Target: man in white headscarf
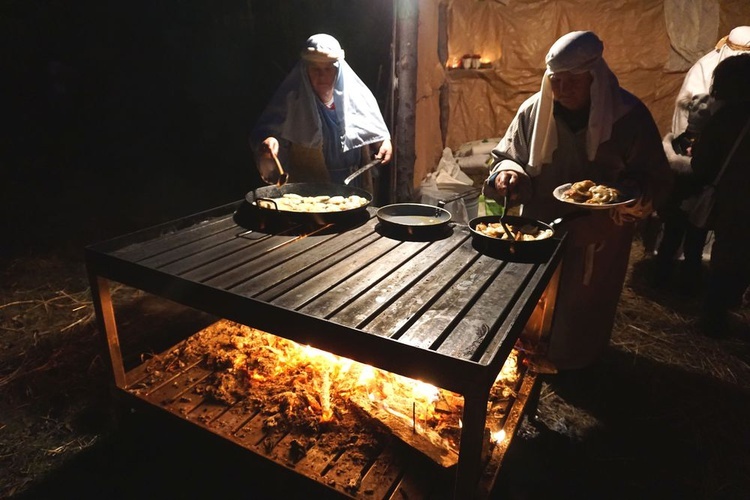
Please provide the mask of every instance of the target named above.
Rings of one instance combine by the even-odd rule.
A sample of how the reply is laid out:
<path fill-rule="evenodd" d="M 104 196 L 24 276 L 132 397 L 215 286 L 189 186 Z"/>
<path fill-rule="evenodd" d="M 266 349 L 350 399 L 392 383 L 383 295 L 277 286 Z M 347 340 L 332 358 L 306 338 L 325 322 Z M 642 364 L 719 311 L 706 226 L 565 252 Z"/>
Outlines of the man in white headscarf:
<path fill-rule="evenodd" d="M 385 163 L 390 162 L 392 151 L 390 135 L 374 96 L 344 59 L 344 52 L 336 38 L 326 34 L 317 34 L 308 38 L 299 61 L 287 76 L 258 120 L 250 136 L 250 144 L 256 158 L 256 164 L 265 182 L 276 183 L 278 172 L 270 152 L 277 155 L 288 176 L 288 182 L 328 182 L 341 183 L 372 152 Z"/>
<path fill-rule="evenodd" d="M 655 260 L 652 278 L 654 286 L 664 286 L 669 284 L 677 258 L 682 248 L 683 259 L 679 277 L 680 291 L 693 294 L 700 290 L 704 248 L 709 230 L 694 227 L 689 221 L 686 213 L 682 208 L 683 202 L 695 194 L 696 188 L 691 166 L 691 146 L 699 135 L 703 126 L 716 110 L 717 104 L 709 97 L 714 71 L 720 62 L 730 57 L 742 54 L 750 54 L 750 26 L 740 26 L 733 29 L 717 43 L 715 48 L 700 58 L 687 72 L 676 98 L 671 131 L 663 138 L 663 146 L 676 180 L 672 195 L 659 211 L 659 218 L 662 223 L 662 236 Z"/>
<path fill-rule="evenodd" d="M 750 52 L 750 26 L 740 26 L 732 29 L 728 35 L 719 40 L 715 48 L 696 61 L 686 74 L 676 100 L 676 104 L 672 122 L 672 132 L 676 138 L 687 129 L 691 102 L 696 95 L 709 95 L 714 70 L 720 62 L 728 57 L 740 54 L 746 54 Z"/>
<path fill-rule="evenodd" d="M 640 100 L 622 88 L 602 57 L 604 44 L 592 31 L 577 31 L 565 35 L 553 44 L 546 57 L 547 68 L 542 80 L 541 89 L 522 104 L 501 141 L 492 152 L 493 165 L 485 186 L 485 194 L 500 201 L 507 193 L 512 204 L 522 204 L 522 216 L 547 222 L 580 209 L 557 200 L 553 195 L 555 187 L 589 178 L 597 184 L 628 186 L 638 194 L 636 202 L 602 210 L 590 210 L 588 216 L 566 222 L 567 237 L 558 294 L 549 342 L 548 358 L 560 370 L 584 368 L 594 362 L 607 347 L 627 268 L 635 221 L 647 216 L 671 188 L 671 175 L 661 143 L 661 138 L 650 112 Z"/>

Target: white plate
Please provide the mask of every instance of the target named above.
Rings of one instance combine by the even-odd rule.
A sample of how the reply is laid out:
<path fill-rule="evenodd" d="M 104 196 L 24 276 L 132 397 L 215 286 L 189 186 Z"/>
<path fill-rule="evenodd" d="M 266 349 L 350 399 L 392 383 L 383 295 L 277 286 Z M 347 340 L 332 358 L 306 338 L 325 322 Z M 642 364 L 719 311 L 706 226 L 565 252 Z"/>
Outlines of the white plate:
<path fill-rule="evenodd" d="M 617 188 L 621 192 L 623 196 L 627 198 L 626 200 L 612 203 L 598 204 L 579 203 L 568 199 L 563 196 L 564 192 L 571 188 L 572 183 L 566 183 L 555 188 L 553 192 L 553 196 L 560 201 L 565 203 L 584 208 L 595 210 L 609 209 L 610 208 L 622 205 L 626 205 L 635 201 L 637 197 L 635 195 L 632 190 L 628 191 L 621 188 Z"/>

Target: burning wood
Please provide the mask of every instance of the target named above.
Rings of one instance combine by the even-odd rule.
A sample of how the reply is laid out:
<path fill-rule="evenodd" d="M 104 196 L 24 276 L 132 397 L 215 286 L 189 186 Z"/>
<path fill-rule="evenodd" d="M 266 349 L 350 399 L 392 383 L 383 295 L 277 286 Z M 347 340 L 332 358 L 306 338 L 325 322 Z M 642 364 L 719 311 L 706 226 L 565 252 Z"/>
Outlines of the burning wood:
<path fill-rule="evenodd" d="M 347 430 L 341 427 L 358 421 L 357 426 L 387 427 L 392 434 L 444 467 L 453 466 L 457 461 L 464 401 L 461 395 L 306 346 L 233 322 L 222 320 L 198 333 L 160 359 L 153 360 L 151 370 L 169 371 L 173 367 L 197 364 L 211 374 L 195 390 L 204 396 L 228 405 L 234 405 L 240 401 L 262 410 L 264 417 L 263 427 L 269 431 L 296 429 L 312 436 L 329 429 L 347 435 Z M 497 379 L 502 382 L 493 388 L 493 399 L 498 400 L 507 399 L 518 376 L 515 355 L 512 354 Z M 295 448 L 295 457 L 286 457 L 294 463 L 304 455 L 304 444 Z M 494 420 L 491 404 L 487 422 Z"/>

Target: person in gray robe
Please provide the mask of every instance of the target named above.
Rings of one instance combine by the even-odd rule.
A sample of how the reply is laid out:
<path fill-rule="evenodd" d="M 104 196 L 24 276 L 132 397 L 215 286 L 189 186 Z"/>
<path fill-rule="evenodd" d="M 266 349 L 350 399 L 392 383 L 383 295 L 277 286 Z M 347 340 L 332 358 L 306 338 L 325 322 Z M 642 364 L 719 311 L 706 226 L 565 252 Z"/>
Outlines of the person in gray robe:
<path fill-rule="evenodd" d="M 567 235 L 554 316 L 552 322 L 547 355 L 557 370 L 582 369 L 597 360 L 608 345 L 627 269 L 636 221 L 645 218 L 665 199 L 672 186 L 672 175 L 662 146 L 660 134 L 650 112 L 639 99 L 622 88 L 603 58 L 603 42 L 591 31 L 577 31 L 566 34 L 553 44 L 546 57 L 547 68 L 539 91 L 522 104 L 499 144 L 492 152 L 493 163 L 484 188 L 485 195 L 500 201 L 508 193 L 511 204 L 519 205 L 522 216 L 547 222 L 578 210 L 589 210 L 589 215 L 563 223 Z M 600 184 L 619 187 L 637 195 L 632 203 L 599 210 L 581 208 L 558 200 L 552 193 L 558 186 L 588 179 Z"/>
<path fill-rule="evenodd" d="M 345 178 L 373 153 L 385 163 L 390 161 L 392 153 L 391 137 L 374 96 L 345 60 L 345 54 L 338 41 L 329 34 L 316 34 L 308 38 L 299 61 L 286 77 L 257 121 L 250 135 L 250 145 L 256 159 L 256 165 L 262 178 L 269 183 L 274 184 L 278 177 L 278 170 L 270 153 L 276 154 L 289 177 L 287 182 L 327 182 L 342 183 Z"/>

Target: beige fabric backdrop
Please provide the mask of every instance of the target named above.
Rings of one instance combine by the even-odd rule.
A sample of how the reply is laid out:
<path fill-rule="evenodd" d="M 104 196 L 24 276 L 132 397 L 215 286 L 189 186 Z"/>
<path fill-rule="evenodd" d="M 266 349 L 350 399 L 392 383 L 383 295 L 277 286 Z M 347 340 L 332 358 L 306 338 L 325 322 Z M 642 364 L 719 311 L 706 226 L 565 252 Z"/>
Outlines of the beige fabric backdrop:
<path fill-rule="evenodd" d="M 669 130 L 675 97 L 684 76 L 684 70 L 668 70 L 670 58 L 674 58 L 665 18 L 665 1 L 669 12 L 676 0 L 624 0 L 615 3 L 598 0 L 445 0 L 448 10 L 448 65 L 458 63 L 464 54 L 478 54 L 493 67 L 479 70 L 446 69 L 438 58 L 438 13 L 440 0 L 420 0 L 418 63 L 419 67 L 417 97 L 415 186 L 437 165 L 444 147 L 457 148 L 467 141 L 501 136 L 523 100 L 538 90 L 544 67 L 544 57 L 549 47 L 559 36 L 574 30 L 592 30 L 600 36 L 605 46 L 604 57 L 624 87 L 643 100 L 650 109 L 663 135 Z M 716 41 L 737 25 L 750 25 L 750 0 L 715 0 L 719 9 L 718 33 L 704 38 Z M 445 145 L 441 142 L 439 90 L 444 83 L 448 86 L 450 107 Z"/>

